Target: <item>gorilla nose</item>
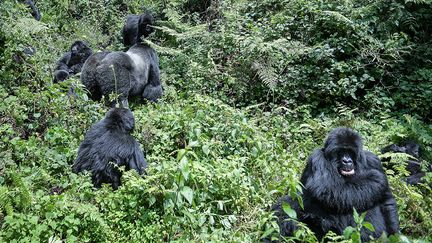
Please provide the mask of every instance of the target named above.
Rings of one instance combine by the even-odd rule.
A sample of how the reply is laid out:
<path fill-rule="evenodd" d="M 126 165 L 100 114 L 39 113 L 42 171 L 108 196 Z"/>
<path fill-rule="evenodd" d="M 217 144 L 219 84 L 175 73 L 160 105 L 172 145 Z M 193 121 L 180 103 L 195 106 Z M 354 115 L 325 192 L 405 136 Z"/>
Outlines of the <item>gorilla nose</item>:
<path fill-rule="evenodd" d="M 352 165 L 352 159 L 351 158 L 343 157 L 342 160 L 343 165 Z"/>

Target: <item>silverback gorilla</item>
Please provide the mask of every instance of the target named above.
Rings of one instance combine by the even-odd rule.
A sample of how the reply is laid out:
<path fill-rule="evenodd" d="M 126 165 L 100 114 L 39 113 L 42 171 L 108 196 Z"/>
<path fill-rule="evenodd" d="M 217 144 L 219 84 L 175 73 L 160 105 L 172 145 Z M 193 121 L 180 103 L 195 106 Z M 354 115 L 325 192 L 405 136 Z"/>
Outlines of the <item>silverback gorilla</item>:
<path fill-rule="evenodd" d="M 64 54 L 61 59 L 57 62 L 53 81 L 54 83 L 63 81 L 67 79 L 71 75 L 79 73 L 84 63 L 87 59 L 92 53 L 92 50 L 85 41 L 75 41 L 71 46 L 69 51 Z"/>
<path fill-rule="evenodd" d="M 120 184 L 121 171 L 117 168 L 120 166 L 125 166 L 127 170 L 132 169 L 136 170 L 139 174 L 143 174 L 147 166 L 147 163 L 137 141 L 129 134 L 133 131 L 135 122 L 133 114 L 129 109 L 121 108 L 112 108 L 106 115 L 106 117 L 92 126 L 90 130 L 86 133 L 84 140 L 81 144 L 78 151 L 78 156 L 73 166 L 73 171 L 76 173 L 86 170 L 91 171 L 93 184 L 98 188 L 103 183 L 111 183 L 114 190 L 117 189 Z"/>
<path fill-rule="evenodd" d="M 162 96 L 163 92 L 159 75 L 159 62 L 158 57 L 154 49 L 147 45 L 137 44 L 130 48 L 127 52 L 108 52 L 97 53 L 89 57 L 84 64 L 81 75 L 81 81 L 90 92 L 93 100 L 100 100 L 104 95 L 106 104 L 114 106 L 115 102 L 109 104 L 109 93 L 118 93 L 120 102 L 123 107 L 128 107 L 128 96 L 140 96 L 143 98 L 154 102 Z"/>
<path fill-rule="evenodd" d="M 124 45 L 128 47 L 138 43 L 140 43 L 141 36 L 144 36 L 145 38 L 153 32 L 153 28 L 150 26 L 154 24 L 154 18 L 149 12 L 145 12 L 144 14 L 138 15 L 131 14 L 127 16 L 127 19 L 122 31 L 123 41 Z"/>
<path fill-rule="evenodd" d="M 399 231 L 399 222 L 396 203 L 389 186 L 380 161 L 373 153 L 363 150 L 362 140 L 359 134 L 348 128 L 336 128 L 328 135 L 323 148 L 315 150 L 309 159 L 301 177 L 301 182 L 305 188 L 302 197 L 304 205 L 304 210 L 300 207 L 298 202 L 287 196 L 279 200 L 272 208 L 278 218 L 281 236 L 291 236 L 297 228 L 296 223 L 285 214 L 282 207 L 283 202 L 289 203 L 291 207 L 297 212 L 298 221 L 305 223 L 316 235 L 319 241 L 329 230 L 341 235 L 347 226 L 355 226 L 353 215 L 353 207 L 360 213 L 367 212 L 365 219 L 374 226 L 375 232 L 363 228 L 361 232 L 362 241 L 369 241 L 370 237 L 379 238 L 383 233 L 394 234 Z"/>

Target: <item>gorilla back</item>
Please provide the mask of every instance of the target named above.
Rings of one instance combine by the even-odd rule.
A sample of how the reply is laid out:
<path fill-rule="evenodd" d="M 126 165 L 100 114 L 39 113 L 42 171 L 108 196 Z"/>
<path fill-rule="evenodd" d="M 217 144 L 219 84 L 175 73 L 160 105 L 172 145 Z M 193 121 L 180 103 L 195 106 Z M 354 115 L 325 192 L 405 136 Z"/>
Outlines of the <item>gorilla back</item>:
<path fill-rule="evenodd" d="M 146 45 L 136 44 L 126 52 L 96 53 L 88 58 L 83 67 L 81 77 L 81 81 L 90 92 L 93 100 L 100 100 L 102 96 L 105 96 L 105 102 L 109 104 L 108 97 L 110 93 L 115 93 L 119 95 L 119 100 L 123 107 L 128 107 L 128 96 L 140 96 L 143 98 L 154 102 L 162 96 L 163 92 L 160 80 L 158 57 L 154 49 Z M 114 102 L 110 104 L 112 106 L 116 103 Z"/>
<path fill-rule="evenodd" d="M 130 134 L 133 130 L 135 121 L 132 113 L 129 109 L 121 108 L 113 108 L 107 114 L 105 118 L 92 126 L 85 136 L 84 140 L 81 144 L 78 151 L 78 156 L 73 166 L 73 171 L 76 173 L 87 170 L 92 172 L 92 179 L 95 187 L 100 187 L 102 183 L 111 183 L 113 188 L 117 189 L 120 184 L 121 171 L 118 168 L 118 166 L 125 166 L 127 170 L 134 169 L 140 174 L 144 174 L 147 164 L 144 155 L 138 143 Z"/>

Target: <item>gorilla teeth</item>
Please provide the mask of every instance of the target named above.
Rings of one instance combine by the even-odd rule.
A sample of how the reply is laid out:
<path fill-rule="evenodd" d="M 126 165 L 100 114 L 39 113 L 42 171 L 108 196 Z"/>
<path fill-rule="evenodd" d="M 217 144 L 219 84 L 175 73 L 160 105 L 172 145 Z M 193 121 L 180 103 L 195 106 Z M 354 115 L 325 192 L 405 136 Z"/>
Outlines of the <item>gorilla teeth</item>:
<path fill-rule="evenodd" d="M 352 175 L 356 172 L 354 171 L 356 170 L 352 169 L 349 171 L 341 170 L 341 174 L 344 175 Z"/>

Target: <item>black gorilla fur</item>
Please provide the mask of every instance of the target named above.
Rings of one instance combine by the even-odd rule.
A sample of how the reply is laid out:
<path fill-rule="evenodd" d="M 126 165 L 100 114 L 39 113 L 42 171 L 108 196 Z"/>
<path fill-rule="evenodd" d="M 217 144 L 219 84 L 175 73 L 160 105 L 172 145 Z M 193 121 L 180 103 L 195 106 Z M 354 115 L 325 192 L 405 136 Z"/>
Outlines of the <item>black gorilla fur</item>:
<path fill-rule="evenodd" d="M 117 168 L 120 166 L 125 166 L 127 170 L 132 169 L 136 170 L 140 174 L 144 174 L 147 164 L 144 155 L 138 143 L 130 134 L 133 130 L 135 122 L 133 114 L 129 109 L 121 108 L 112 108 L 106 115 L 106 117 L 92 126 L 90 130 L 86 133 L 84 141 L 81 144 L 78 151 L 78 156 L 73 166 L 73 171 L 76 173 L 86 170 L 91 171 L 92 175 L 92 180 L 96 188 L 100 187 L 102 183 L 111 183 L 113 188 L 117 189 L 120 184 L 121 171 Z"/>
<path fill-rule="evenodd" d="M 104 94 L 106 103 L 108 104 L 109 94 L 113 92 L 119 94 L 119 100 L 123 107 L 128 107 L 128 96 L 138 96 L 154 102 L 162 96 L 163 92 L 159 75 L 159 62 L 158 57 L 154 49 L 146 45 L 136 44 L 130 48 L 127 52 L 116 52 L 106 53 L 108 52 L 96 53 L 88 58 L 83 67 L 81 77 L 81 81 L 90 92 L 93 100 L 100 100 Z M 110 104 L 112 107 L 115 103 Z"/>
<path fill-rule="evenodd" d="M 324 148 L 315 150 L 309 159 L 300 181 L 305 187 L 302 197 L 304 205 L 304 210 L 300 207 L 298 202 L 287 196 L 281 199 L 272 208 L 278 218 L 281 236 L 291 236 L 297 228 L 296 223 L 285 214 L 282 207 L 282 202 L 287 202 L 297 212 L 298 220 L 306 224 L 316 235 L 319 240 L 330 230 L 341 235 L 347 226 L 354 226 L 353 207 L 360 213 L 367 212 L 365 220 L 371 223 L 375 229 L 375 233 L 362 228 L 361 237 L 363 241 L 369 240 L 370 236 L 377 238 L 384 232 L 388 234 L 393 234 L 399 232 L 399 222 L 396 203 L 390 189 L 380 161 L 373 153 L 363 150 L 362 140 L 359 134 L 348 128 L 335 128 L 328 136 Z"/>
<path fill-rule="evenodd" d="M 131 46 L 140 42 L 141 35 L 145 37 L 145 38 L 155 30 L 150 26 L 154 24 L 154 17 L 148 12 L 143 13 L 145 14 L 137 15 L 131 14 L 127 16 L 127 19 L 122 32 L 123 38 L 123 42 L 125 46 Z"/>
<path fill-rule="evenodd" d="M 58 82 L 66 80 L 70 75 L 76 74 L 80 72 L 83 65 L 87 58 L 92 54 L 92 50 L 86 42 L 82 41 L 75 41 L 71 46 L 69 51 L 64 54 L 61 59 L 57 62 L 55 71 L 54 76 L 53 82 Z"/>
<path fill-rule="evenodd" d="M 25 0 L 24 3 L 24 4 L 28 5 L 29 9 L 30 8 L 32 16 L 38 21 L 40 21 L 41 17 L 40 13 L 34 2 L 31 0 Z"/>
<path fill-rule="evenodd" d="M 411 174 L 406 180 L 407 183 L 411 185 L 416 185 L 423 182 L 423 176 L 425 176 L 425 172 L 421 168 L 422 161 L 420 158 L 420 145 L 412 141 L 408 141 L 401 144 L 392 144 L 387 146 L 380 151 L 383 153 L 391 152 L 398 153 L 405 153 L 410 155 L 416 159 L 409 159 L 405 169 Z M 393 164 L 388 162 L 388 168 L 393 169 Z M 432 171 L 432 165 L 428 165 L 427 168 L 428 171 Z M 390 162 L 390 159 L 386 160 Z"/>

